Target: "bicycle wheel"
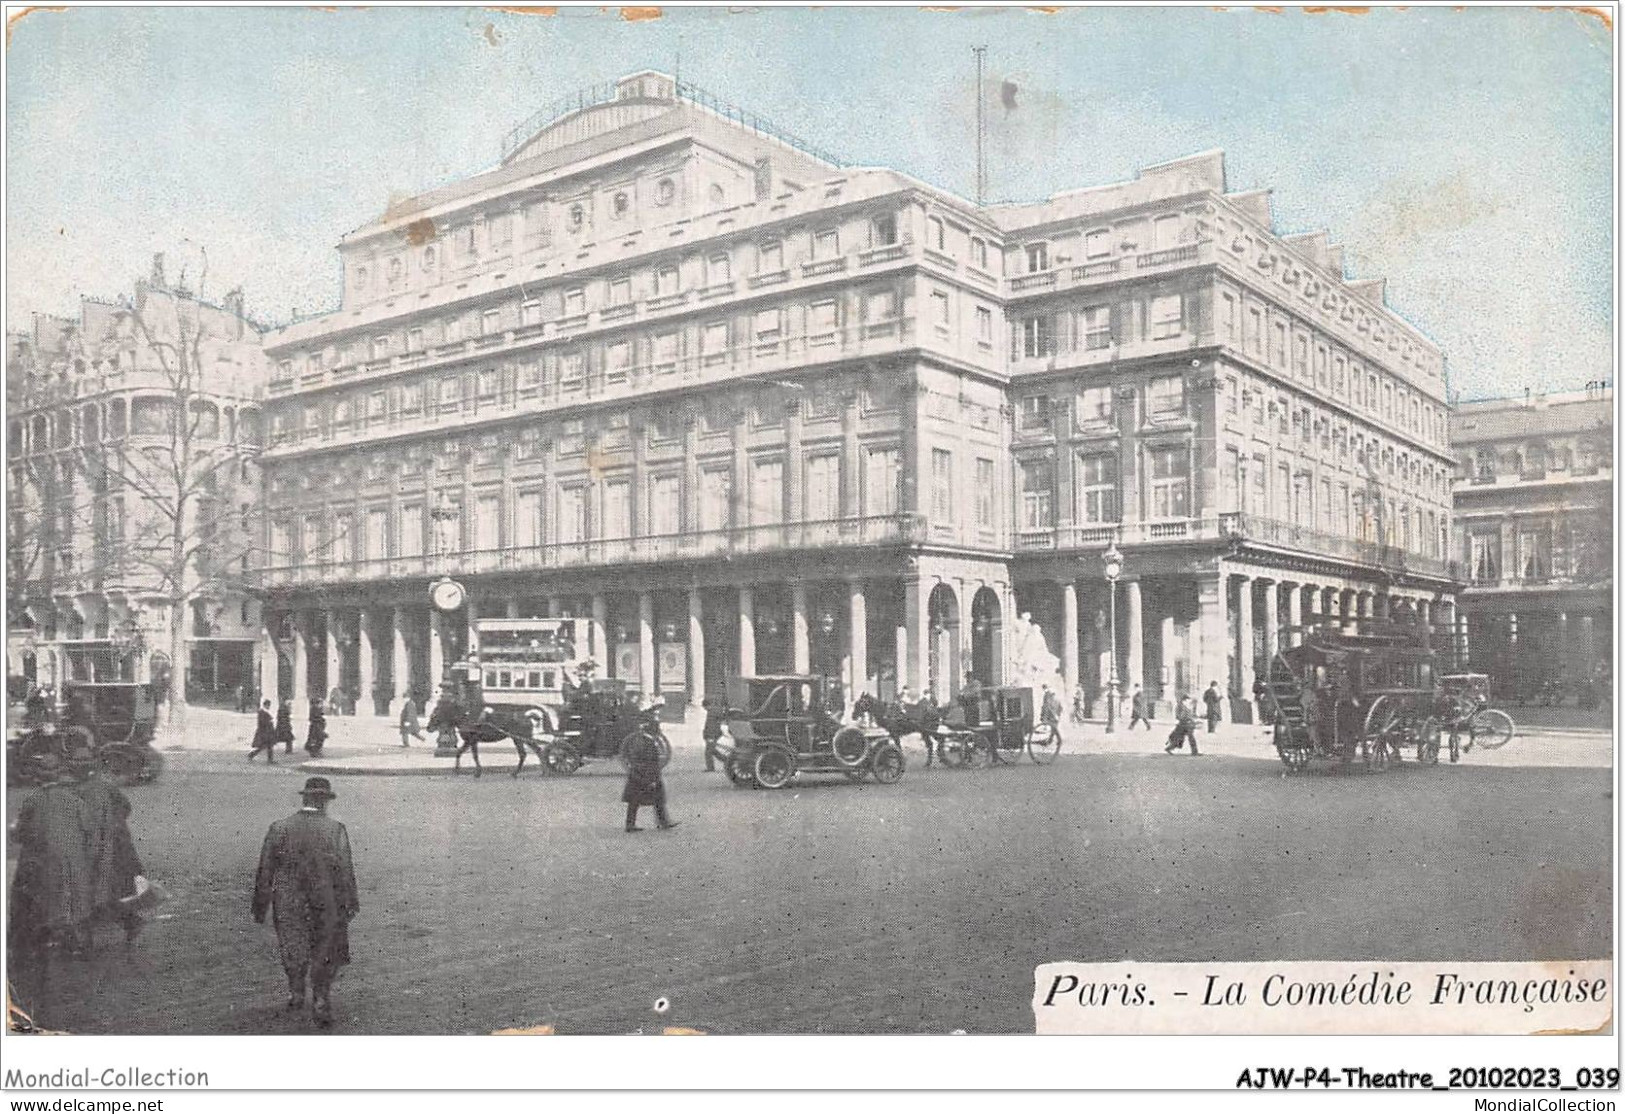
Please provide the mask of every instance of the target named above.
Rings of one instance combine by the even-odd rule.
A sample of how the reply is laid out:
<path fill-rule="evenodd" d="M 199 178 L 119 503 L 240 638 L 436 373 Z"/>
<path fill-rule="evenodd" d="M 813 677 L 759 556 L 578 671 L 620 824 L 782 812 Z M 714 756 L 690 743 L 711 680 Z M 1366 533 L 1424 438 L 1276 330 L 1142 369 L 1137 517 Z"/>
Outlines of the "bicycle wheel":
<path fill-rule="evenodd" d="M 1471 722 L 1471 734 L 1473 744 L 1488 749 L 1497 749 L 1511 740 L 1515 731 L 1514 722 L 1507 713 L 1498 709 L 1486 709 L 1475 713 Z"/>

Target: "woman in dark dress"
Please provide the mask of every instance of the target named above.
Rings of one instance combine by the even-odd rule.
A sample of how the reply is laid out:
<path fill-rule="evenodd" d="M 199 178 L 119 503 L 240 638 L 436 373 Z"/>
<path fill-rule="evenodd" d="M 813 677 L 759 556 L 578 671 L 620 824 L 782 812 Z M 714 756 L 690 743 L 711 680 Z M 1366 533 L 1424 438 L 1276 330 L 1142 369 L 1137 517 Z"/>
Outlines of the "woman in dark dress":
<path fill-rule="evenodd" d="M 654 806 L 658 827 L 663 830 L 677 826 L 676 822 L 670 820 L 666 810 L 666 796 L 662 775 L 661 753 L 657 741 L 647 732 L 637 731 L 629 750 L 626 780 L 621 799 L 626 804 L 625 829 L 629 833 L 643 830 L 636 824 L 639 809 L 645 805 Z"/>
<path fill-rule="evenodd" d="M 283 743 L 285 747 L 285 753 L 291 754 L 295 736 L 291 720 L 291 701 L 284 700 L 280 704 L 277 714 L 273 741 Z"/>
<path fill-rule="evenodd" d="M 319 755 L 327 738 L 327 733 L 323 703 L 320 699 L 311 699 L 307 738 L 304 748 L 312 756 Z"/>

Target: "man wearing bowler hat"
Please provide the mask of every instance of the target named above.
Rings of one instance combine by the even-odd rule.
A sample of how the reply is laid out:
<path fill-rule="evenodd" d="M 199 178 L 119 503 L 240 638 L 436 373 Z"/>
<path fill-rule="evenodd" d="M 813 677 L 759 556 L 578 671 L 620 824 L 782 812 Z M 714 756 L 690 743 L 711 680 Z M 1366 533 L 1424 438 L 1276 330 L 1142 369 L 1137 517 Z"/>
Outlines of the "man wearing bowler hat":
<path fill-rule="evenodd" d="M 263 924 L 268 907 L 272 911 L 281 959 L 289 985 L 288 1009 L 304 1008 L 307 974 L 313 995 L 313 1018 L 324 1029 L 332 1023 L 330 988 L 339 968 L 349 962 L 348 925 L 358 910 L 358 897 L 346 827 L 326 815 L 327 803 L 336 797 L 327 778 L 310 777 L 303 786 L 301 808 L 290 817 L 274 822 L 266 835 L 256 876 L 252 909 L 255 921 Z"/>

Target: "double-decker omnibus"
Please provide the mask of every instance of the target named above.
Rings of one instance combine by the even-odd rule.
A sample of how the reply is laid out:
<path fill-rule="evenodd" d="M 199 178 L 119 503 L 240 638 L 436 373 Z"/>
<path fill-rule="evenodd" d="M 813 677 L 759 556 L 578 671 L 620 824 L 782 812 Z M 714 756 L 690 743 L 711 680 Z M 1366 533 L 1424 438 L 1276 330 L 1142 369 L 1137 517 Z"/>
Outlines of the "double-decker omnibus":
<path fill-rule="evenodd" d="M 588 659 L 588 620 L 581 618 L 563 617 L 523 619 L 476 619 L 479 698 L 498 712 L 522 712 L 535 708 L 547 709 L 551 721 L 556 722 L 557 713 L 565 702 L 565 683 L 576 684 L 580 679 L 579 666 Z"/>

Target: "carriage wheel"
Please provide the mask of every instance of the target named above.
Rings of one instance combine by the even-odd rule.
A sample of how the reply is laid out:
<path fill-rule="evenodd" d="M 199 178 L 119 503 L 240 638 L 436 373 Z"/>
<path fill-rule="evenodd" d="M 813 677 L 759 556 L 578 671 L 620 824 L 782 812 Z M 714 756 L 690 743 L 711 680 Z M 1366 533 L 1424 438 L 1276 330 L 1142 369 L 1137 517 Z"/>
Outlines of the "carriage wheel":
<path fill-rule="evenodd" d="M 869 740 L 859 728 L 848 726 L 837 731 L 832 740 L 832 750 L 837 761 L 849 770 L 862 768 L 869 753 Z"/>
<path fill-rule="evenodd" d="M 1426 765 L 1437 765 L 1441 747 L 1441 728 L 1438 720 L 1430 717 L 1423 721 L 1418 730 L 1418 742 L 1417 753 L 1418 761 Z"/>
<path fill-rule="evenodd" d="M 891 742 L 885 742 L 875 749 L 871 759 L 871 771 L 877 782 L 888 785 L 897 783 L 902 777 L 905 769 L 904 757 L 900 748 Z"/>
<path fill-rule="evenodd" d="M 110 744 L 101 748 L 96 757 L 99 765 L 109 776 L 126 786 L 134 785 L 140 780 L 146 764 L 145 757 L 138 748 L 124 744 Z"/>
<path fill-rule="evenodd" d="M 571 745 L 555 741 L 544 748 L 543 759 L 545 767 L 549 773 L 564 775 L 572 774 L 582 766 L 582 756 Z"/>
<path fill-rule="evenodd" d="M 1278 745 L 1278 753 L 1283 763 L 1290 772 L 1297 773 L 1307 770 L 1310 764 L 1312 752 L 1309 747 L 1298 745 Z"/>
<path fill-rule="evenodd" d="M 670 760 L 672 747 L 662 731 L 655 729 L 651 736 L 655 742 L 659 753 L 661 768 L 665 767 Z M 618 757 L 622 766 L 627 768 L 630 764 L 630 755 L 632 746 L 642 732 L 634 731 L 626 736 L 622 741 L 619 748 Z"/>
<path fill-rule="evenodd" d="M 963 768 L 971 762 L 971 754 L 975 746 L 975 737 L 968 732 L 958 731 L 951 731 L 943 734 L 942 741 L 938 748 L 938 756 L 945 767 L 954 768 Z"/>
<path fill-rule="evenodd" d="M 748 764 L 744 763 L 736 756 L 731 756 L 724 761 L 723 771 L 733 785 L 738 788 L 750 788 L 756 783 Z"/>
<path fill-rule="evenodd" d="M 1470 745 L 1477 745 L 1487 749 L 1497 749 L 1509 742 L 1515 731 L 1515 726 L 1510 716 L 1505 712 L 1498 709 L 1485 709 L 1474 714 L 1470 723 L 1471 741 Z"/>
<path fill-rule="evenodd" d="M 1400 717 L 1400 709 L 1397 702 L 1384 695 L 1377 698 L 1368 711 L 1365 719 L 1363 735 L 1367 740 L 1389 735 L 1395 727 Z"/>
<path fill-rule="evenodd" d="M 776 789 L 784 787 L 795 774 L 795 763 L 793 757 L 785 751 L 776 747 L 771 747 L 758 752 L 754 765 L 754 778 L 763 788 Z"/>
<path fill-rule="evenodd" d="M 1062 742 L 1060 731 L 1053 724 L 1041 723 L 1033 728 L 1026 739 L 1026 749 L 1033 762 L 1040 765 L 1047 765 L 1053 762 L 1058 755 Z"/>

